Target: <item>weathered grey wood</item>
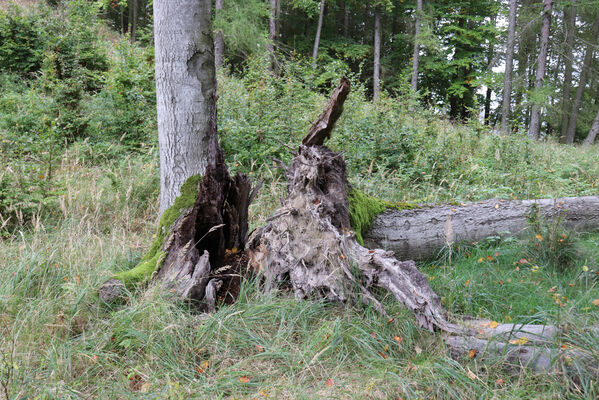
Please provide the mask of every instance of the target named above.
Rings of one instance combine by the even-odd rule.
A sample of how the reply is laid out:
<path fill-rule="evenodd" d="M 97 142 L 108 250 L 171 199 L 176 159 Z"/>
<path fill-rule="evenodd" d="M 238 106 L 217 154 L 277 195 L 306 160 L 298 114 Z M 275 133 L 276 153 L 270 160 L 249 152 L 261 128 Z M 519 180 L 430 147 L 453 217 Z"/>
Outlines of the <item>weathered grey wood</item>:
<path fill-rule="evenodd" d="M 439 298 L 430 287 L 425 276 L 419 272 L 413 261 L 399 261 L 389 252 L 380 249 L 370 250 L 360 245 L 351 230 L 347 189 L 346 165 L 341 155 L 319 144 L 329 135 L 349 90 L 349 82 L 343 78 L 322 115 L 304 140 L 287 171 L 288 185 L 288 196 L 263 228 L 255 232 L 250 239 L 248 252 L 252 266 L 263 274 L 265 290 L 271 291 L 282 285 L 289 285 L 298 299 L 314 297 L 337 301 L 343 301 L 356 297 L 373 304 L 375 308 L 384 313 L 381 305 L 369 291 L 376 286 L 389 290 L 401 304 L 413 311 L 420 326 L 431 331 L 439 329 L 448 332 L 464 332 L 468 330 L 448 322 Z"/>
<path fill-rule="evenodd" d="M 348 79 L 343 76 L 338 86 L 334 91 L 332 95 L 318 119 L 312 125 L 309 132 L 303 140 L 302 144 L 307 146 L 318 145 L 322 145 L 325 139 L 330 138 L 331 132 L 334 127 L 336 122 L 342 113 L 343 109 L 343 105 L 350 91 L 350 83 Z"/>
<path fill-rule="evenodd" d="M 530 200 L 491 200 L 463 205 L 449 205 L 400 211 L 390 210 L 378 215 L 371 228 L 364 236 L 365 246 L 376 247 L 394 251 L 398 258 L 422 259 L 436 256 L 443 247 L 460 242 L 474 242 L 483 240 L 491 236 L 511 234 L 518 235 L 524 232 L 528 225 L 527 217 L 535 207 L 540 217 L 550 219 L 559 216 L 566 228 L 582 231 L 599 229 L 599 195 L 573 198 Z"/>

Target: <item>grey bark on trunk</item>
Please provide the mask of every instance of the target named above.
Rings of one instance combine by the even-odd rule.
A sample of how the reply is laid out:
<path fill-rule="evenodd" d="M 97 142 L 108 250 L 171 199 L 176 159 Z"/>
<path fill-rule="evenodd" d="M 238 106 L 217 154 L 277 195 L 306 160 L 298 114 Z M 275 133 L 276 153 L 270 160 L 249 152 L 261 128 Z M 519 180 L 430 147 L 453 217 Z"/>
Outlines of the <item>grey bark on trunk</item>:
<path fill-rule="evenodd" d="M 214 45 L 215 64 L 217 68 L 221 68 L 224 64 L 224 54 L 225 48 L 224 35 L 223 31 L 220 29 L 216 31 L 215 30 Z M 224 4 L 223 5 L 224 0 L 215 0 L 215 16 L 217 17 L 222 12 Z"/>
<path fill-rule="evenodd" d="M 373 98 L 375 101 L 378 99 L 380 92 L 380 63 L 381 41 L 381 13 L 380 6 L 375 7 L 375 18 L 374 41 L 374 56 L 373 89 Z"/>
<path fill-rule="evenodd" d="M 564 80 L 562 94 L 562 111 L 561 120 L 560 141 L 565 143 L 566 141 L 568 129 L 569 115 L 571 104 L 572 73 L 573 71 L 573 49 L 576 32 L 576 0 L 572 0 L 572 5 L 566 8 L 564 12 L 566 34 L 565 32 L 565 44 L 566 46 L 564 58 L 565 67 L 564 72 Z"/>
<path fill-rule="evenodd" d="M 550 26 L 553 0 L 544 0 L 544 4 L 543 21 L 541 31 L 540 47 L 535 78 L 535 91 L 540 92 L 544 85 L 546 67 L 550 32 Z M 540 136 L 541 112 L 541 106 L 535 102 L 532 107 L 529 131 L 529 136 L 533 139 L 538 140 Z"/>
<path fill-rule="evenodd" d="M 216 87 L 214 56 L 211 21 L 211 0 L 154 0 L 154 22 L 157 112 L 160 159 L 161 183 L 160 214 L 172 205 L 179 192 L 181 185 L 191 176 L 204 173 L 208 161 L 211 156 L 210 150 L 217 138 L 210 132 L 216 132 L 216 109 L 215 105 Z"/>
<path fill-rule="evenodd" d="M 594 49 L 594 45 L 597 41 L 597 37 L 599 34 L 599 16 L 597 16 L 593 26 L 591 39 L 593 37 L 593 45 L 588 45 L 586 49 L 583 63 L 578 82 L 578 86 L 572 106 L 565 143 L 570 145 L 574 142 L 578 120 L 578 116 L 584 93 L 586 87 L 587 79 L 593 58 Z"/>
<path fill-rule="evenodd" d="M 317 27 L 314 44 L 312 56 L 313 62 L 313 67 L 316 67 L 317 63 L 319 47 L 320 38 L 321 34 L 324 15 L 325 4 L 325 0 L 321 0 L 320 5 L 319 17 Z"/>
<path fill-rule="evenodd" d="M 508 34 L 506 48 L 506 61 L 503 93 L 502 108 L 501 127 L 504 132 L 510 132 L 510 122 L 509 124 L 512 87 L 513 75 L 512 77 L 515 34 L 515 30 L 517 10 L 517 0 L 510 0 L 508 24 Z"/>
<path fill-rule="evenodd" d="M 417 0 L 416 4 L 415 23 L 414 44 L 412 66 L 411 83 L 411 87 L 412 91 L 416 92 L 418 84 L 419 59 L 420 45 L 420 37 L 421 23 L 423 4 L 423 0 Z"/>
<path fill-rule="evenodd" d="M 536 209 L 539 216 L 548 219 L 560 216 L 564 227 L 575 230 L 586 231 L 599 229 L 599 196 L 589 196 L 561 199 L 523 200 L 491 200 L 459 206 L 448 205 L 435 207 L 426 207 L 407 210 L 389 210 L 376 217 L 370 230 L 363 235 L 366 246 L 377 247 L 393 251 L 398 258 L 424 259 L 437 256 L 442 249 L 460 242 L 470 243 L 483 240 L 491 236 L 516 235 L 524 233 L 528 225 L 528 216 Z"/>
<path fill-rule="evenodd" d="M 588 134 L 583 143 L 584 146 L 587 147 L 593 144 L 599 132 L 599 111 L 598 111 L 591 128 Z"/>

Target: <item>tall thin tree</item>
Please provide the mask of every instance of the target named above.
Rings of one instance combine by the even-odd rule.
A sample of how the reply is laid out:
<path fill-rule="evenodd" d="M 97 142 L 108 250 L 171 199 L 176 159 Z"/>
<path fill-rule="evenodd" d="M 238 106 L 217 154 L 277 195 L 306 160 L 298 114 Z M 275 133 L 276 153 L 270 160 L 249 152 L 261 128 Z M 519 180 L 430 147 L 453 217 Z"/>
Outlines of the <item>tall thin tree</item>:
<path fill-rule="evenodd" d="M 374 61 L 373 84 L 373 99 L 376 100 L 379 98 L 380 90 L 380 64 L 381 42 L 381 36 L 382 32 L 381 23 L 381 11 L 380 6 L 375 6 L 375 18 L 374 41 Z"/>
<path fill-rule="evenodd" d="M 546 69 L 550 31 L 551 16 L 553 0 L 544 0 L 543 21 L 541 31 L 540 48 L 537 62 L 537 66 L 535 78 L 535 91 L 539 92 L 543 89 Z M 529 136 L 533 139 L 538 140 L 540 135 L 541 113 L 541 108 L 539 104 L 535 102 L 532 108 L 529 132 Z"/>
<path fill-rule="evenodd" d="M 423 4 L 423 0 L 417 0 L 416 4 L 415 21 L 414 45 L 413 54 L 412 66 L 411 83 L 411 88 L 413 92 L 417 91 L 418 83 L 419 64 L 420 42 L 421 21 L 422 17 Z"/>
<path fill-rule="evenodd" d="M 319 46 L 322 29 L 324 14 L 325 4 L 325 0 L 321 0 L 320 5 L 319 17 L 317 27 L 314 44 L 312 57 L 313 59 L 313 66 L 316 67 L 316 62 L 317 64 Z"/>
<path fill-rule="evenodd" d="M 586 49 L 583 63 L 578 81 L 578 86 L 572 106 L 565 143 L 570 145 L 574 142 L 578 120 L 578 116 L 584 93 L 586 88 L 587 80 L 593 57 L 594 51 L 594 46 L 597 42 L 597 38 L 599 35 L 599 13 L 592 28 L 591 42 Z"/>
<path fill-rule="evenodd" d="M 216 84 L 211 19 L 212 0 L 154 0 L 154 22 L 157 114 L 160 160 L 161 182 L 160 213 L 164 212 L 174 201 L 179 192 L 181 186 L 189 177 L 199 174 L 203 174 L 207 165 L 215 155 L 213 149 L 217 140 L 216 133 Z"/>
<path fill-rule="evenodd" d="M 513 61 L 515 37 L 515 30 L 517 10 L 517 0 L 510 0 L 509 7 L 508 30 L 506 49 L 506 58 L 503 93 L 502 108 L 501 127 L 504 132 L 509 132 L 510 130 L 509 120 L 510 116 L 510 111 L 513 76 L 512 74 L 513 70 Z"/>
<path fill-rule="evenodd" d="M 568 130 L 569 115 L 571 104 L 571 92 L 572 84 L 573 62 L 574 55 L 573 50 L 574 42 L 576 34 L 576 0 L 571 0 L 571 5 L 565 8 L 564 12 L 565 26 L 565 46 L 566 46 L 563 59 L 565 65 L 564 72 L 562 96 L 562 108 L 561 123 L 560 138 L 565 144 Z"/>

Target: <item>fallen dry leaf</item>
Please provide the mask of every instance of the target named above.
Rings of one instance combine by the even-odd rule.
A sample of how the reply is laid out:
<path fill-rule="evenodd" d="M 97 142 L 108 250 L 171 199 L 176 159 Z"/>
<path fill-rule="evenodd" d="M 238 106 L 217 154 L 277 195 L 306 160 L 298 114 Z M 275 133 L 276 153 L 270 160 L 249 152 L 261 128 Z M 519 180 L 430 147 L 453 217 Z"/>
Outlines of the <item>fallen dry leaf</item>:
<path fill-rule="evenodd" d="M 599 299 L 596 299 L 592 301 L 592 304 L 596 306 L 599 306 Z"/>
<path fill-rule="evenodd" d="M 325 383 L 326 383 L 326 385 L 330 387 L 333 386 L 334 383 L 332 379 L 328 378 L 330 379 L 327 379 Z"/>
<path fill-rule="evenodd" d="M 250 382 L 250 378 L 247 376 L 243 376 L 239 378 L 239 381 L 242 383 L 248 383 Z"/>
<path fill-rule="evenodd" d="M 264 352 L 264 347 L 260 345 L 255 345 L 256 348 L 258 352 Z"/>
<path fill-rule="evenodd" d="M 489 324 L 489 327 L 493 329 L 497 328 L 498 324 L 499 323 L 495 321 L 491 321 Z"/>
<path fill-rule="evenodd" d="M 418 355 L 422 353 L 422 349 L 418 346 L 417 345 L 414 349 L 416 353 L 417 355 L 418 353 Z"/>
<path fill-rule="evenodd" d="M 470 349 L 469 352 L 468 357 L 471 359 L 475 358 L 477 354 L 477 349 Z"/>
<path fill-rule="evenodd" d="M 397 344 L 400 344 L 401 343 L 403 339 L 402 338 L 398 336 L 394 336 L 394 340 L 395 340 Z"/>

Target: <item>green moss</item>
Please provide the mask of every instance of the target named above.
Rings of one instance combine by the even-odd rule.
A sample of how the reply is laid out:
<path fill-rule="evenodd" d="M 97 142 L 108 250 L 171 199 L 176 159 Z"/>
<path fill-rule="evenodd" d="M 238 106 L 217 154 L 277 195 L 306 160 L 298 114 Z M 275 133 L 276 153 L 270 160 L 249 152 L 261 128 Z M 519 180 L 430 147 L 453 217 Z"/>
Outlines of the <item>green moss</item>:
<path fill-rule="evenodd" d="M 183 210 L 193 206 L 197 197 L 198 189 L 202 177 L 200 174 L 189 177 L 180 189 L 181 194 L 176 198 L 172 206 L 165 211 L 160 220 L 154 241 L 147 252 L 139 263 L 135 267 L 130 270 L 115 274 L 112 278 L 122 281 L 125 285 L 130 286 L 136 283 L 144 281 L 150 278 L 153 272 L 160 267 L 167 254 L 166 252 L 162 251 L 162 247 L 172 225 L 179 216 Z"/>
<path fill-rule="evenodd" d="M 382 200 L 355 189 L 351 189 L 348 193 L 348 196 L 351 226 L 355 233 L 356 238 L 361 245 L 363 245 L 363 236 L 371 226 L 377 215 L 389 209 L 403 210 L 417 208 L 418 206 L 411 203 L 404 203 L 406 202 L 396 203 Z"/>

